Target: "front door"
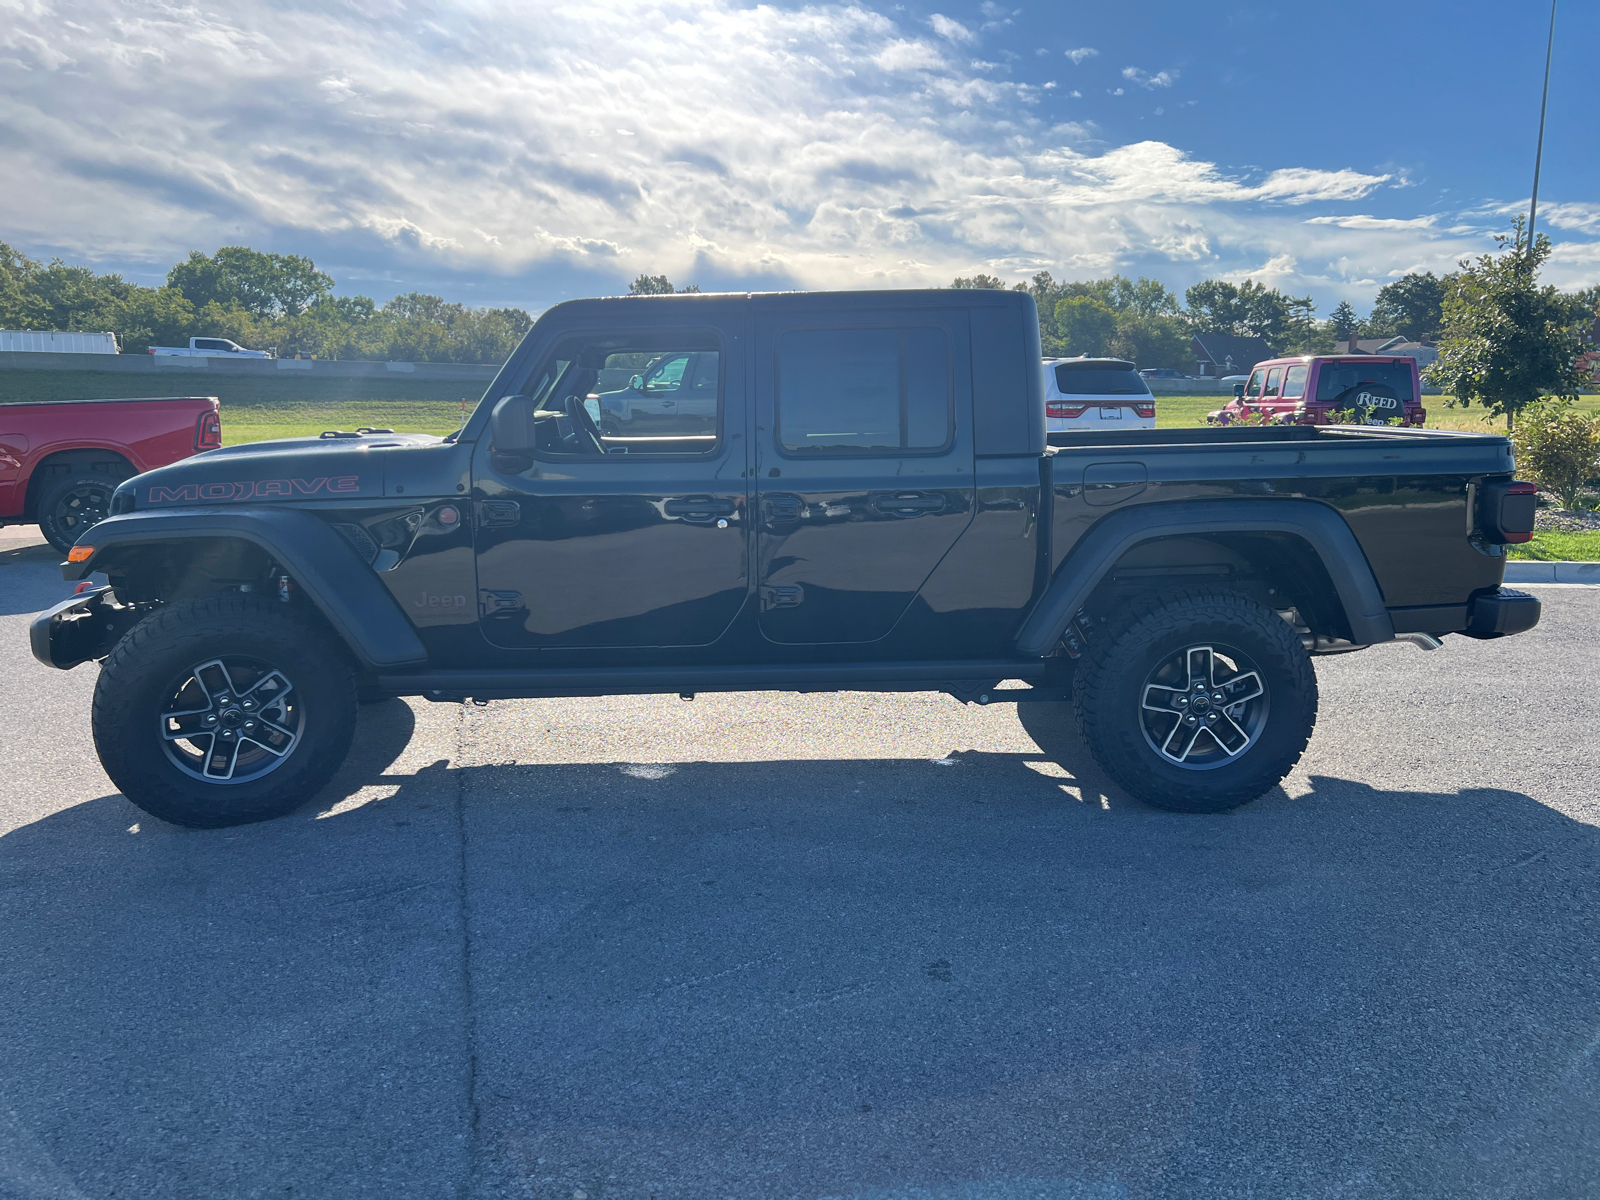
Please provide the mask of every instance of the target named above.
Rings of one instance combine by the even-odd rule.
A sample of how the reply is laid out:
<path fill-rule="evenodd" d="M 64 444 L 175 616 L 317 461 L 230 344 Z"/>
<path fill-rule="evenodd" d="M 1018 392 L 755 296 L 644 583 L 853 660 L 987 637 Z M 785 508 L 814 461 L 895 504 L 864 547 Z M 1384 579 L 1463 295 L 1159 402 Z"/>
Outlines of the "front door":
<path fill-rule="evenodd" d="M 966 313 L 885 311 L 831 316 L 758 317 L 756 328 L 756 404 L 757 576 L 761 632 L 768 641 L 785 645 L 862 644 L 885 638 L 910 605 L 924 582 L 971 520 L 974 496 L 970 348 Z"/>
<path fill-rule="evenodd" d="M 482 440 L 474 459 L 475 529 L 480 615 L 487 640 L 505 647 L 552 649 L 704 646 L 716 641 L 728 628 L 749 594 L 746 434 L 743 327 L 662 329 L 657 323 L 570 335 L 553 348 L 521 384 L 521 394 L 534 398 L 537 451 L 527 459 L 506 458 Z"/>

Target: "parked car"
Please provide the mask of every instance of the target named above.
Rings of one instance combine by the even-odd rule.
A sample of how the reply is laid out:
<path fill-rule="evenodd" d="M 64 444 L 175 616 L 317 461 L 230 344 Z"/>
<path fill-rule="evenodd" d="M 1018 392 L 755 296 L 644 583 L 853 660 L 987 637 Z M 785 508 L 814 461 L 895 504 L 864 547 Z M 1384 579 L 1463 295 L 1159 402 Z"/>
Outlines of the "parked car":
<path fill-rule="evenodd" d="M 1155 428 L 1155 398 L 1133 363 L 1118 359 L 1081 357 L 1045 360 L 1045 408 L 1048 433 L 1091 428 Z"/>
<path fill-rule="evenodd" d="M 130 479 L 67 557 L 64 578 L 110 580 L 34 619 L 32 653 L 58 669 L 101 659 L 91 716 L 96 748 L 115 787 L 151 815 L 186 825 L 220 826 L 280 816 L 312 797 L 347 754 L 360 697 L 417 696 L 437 701 L 734 691 L 934 690 L 977 704 L 1071 700 L 1085 743 L 1121 788 L 1159 808 L 1212 813 L 1247 802 L 1282 780 L 1306 748 L 1318 711 L 1313 657 L 1404 639 L 1435 648 L 1445 633 L 1492 639 L 1532 627 L 1539 600 L 1501 587 L 1505 545 L 1531 538 L 1536 491 L 1513 479 L 1510 442 L 1492 434 L 1336 426 L 1158 430 L 1106 424 L 1046 434 L 1048 388 L 1034 300 L 1024 292 L 936 290 L 581 300 L 557 305 L 540 316 L 458 434 L 298 439 L 218 450 Z M 662 415 L 648 436 L 604 434 L 587 405 L 602 376 L 655 356 L 718 354 L 717 429 Z M 1463 663 L 1446 687 L 1491 668 Z"/>
<path fill-rule="evenodd" d="M 1223 425 L 1246 416 L 1286 424 L 1327 424 L 1335 412 L 1349 413 L 1358 424 L 1386 425 L 1396 420 L 1408 425 L 1423 426 L 1427 414 L 1420 402 L 1421 389 L 1416 360 L 1408 357 L 1380 357 L 1364 355 L 1337 355 L 1277 359 L 1258 364 L 1237 390 L 1235 399 L 1207 416 L 1209 422 Z"/>
<path fill-rule="evenodd" d="M 83 532 L 108 514 L 113 493 L 124 479 L 221 445 L 220 407 L 215 397 L 176 398 L 65 401 L 0 405 L 0 525 L 37 523 L 48 542 L 65 554 Z"/>
<path fill-rule="evenodd" d="M 274 356 L 268 352 L 247 349 L 228 339 L 204 337 L 192 337 L 187 347 L 149 347 L 149 354 L 156 356 L 199 357 L 229 357 L 238 358 L 269 359 Z"/>
<path fill-rule="evenodd" d="M 715 350 L 658 355 L 630 377 L 626 388 L 594 393 L 590 411 L 608 433 L 638 432 L 647 434 L 651 425 L 669 427 L 680 435 L 692 428 L 699 433 L 716 434 L 719 375 L 719 355 Z"/>
<path fill-rule="evenodd" d="M 1148 368 L 1139 371 L 1139 375 L 1146 380 L 1156 379 L 1171 380 L 1184 380 L 1190 378 L 1181 371 L 1168 368 Z"/>

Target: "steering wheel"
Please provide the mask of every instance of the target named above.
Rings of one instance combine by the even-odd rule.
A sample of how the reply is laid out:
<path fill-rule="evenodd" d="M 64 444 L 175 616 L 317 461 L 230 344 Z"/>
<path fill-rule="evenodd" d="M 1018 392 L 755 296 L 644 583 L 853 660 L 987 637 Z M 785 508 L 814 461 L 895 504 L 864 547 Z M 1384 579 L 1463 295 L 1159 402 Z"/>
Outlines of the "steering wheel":
<path fill-rule="evenodd" d="M 595 423 L 584 404 L 584 396 L 574 393 L 567 397 L 566 408 L 567 414 L 573 423 L 576 435 L 583 452 L 598 455 L 605 455 L 606 451 Z"/>

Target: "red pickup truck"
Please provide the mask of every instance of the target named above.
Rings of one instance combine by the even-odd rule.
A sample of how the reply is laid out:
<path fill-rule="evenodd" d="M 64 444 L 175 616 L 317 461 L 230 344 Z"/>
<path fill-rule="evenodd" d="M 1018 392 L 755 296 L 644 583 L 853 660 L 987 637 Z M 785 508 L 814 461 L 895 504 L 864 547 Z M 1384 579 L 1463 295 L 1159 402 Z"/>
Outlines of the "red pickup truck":
<path fill-rule="evenodd" d="M 221 445 L 219 402 L 215 397 L 59 401 L 22 404 L 0 404 L 0 525 L 37 523 L 48 542 L 65 553 L 83 532 L 108 514 L 111 495 L 122 480 Z"/>

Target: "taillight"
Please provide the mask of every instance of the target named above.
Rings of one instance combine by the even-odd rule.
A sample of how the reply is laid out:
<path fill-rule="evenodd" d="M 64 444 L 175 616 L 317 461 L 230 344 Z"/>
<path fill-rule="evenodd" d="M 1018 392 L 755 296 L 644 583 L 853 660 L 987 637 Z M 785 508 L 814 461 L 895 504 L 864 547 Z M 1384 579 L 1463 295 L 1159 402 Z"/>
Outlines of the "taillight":
<path fill-rule="evenodd" d="M 1535 524 L 1538 490 L 1534 484 L 1526 481 L 1500 481 L 1486 484 L 1481 488 L 1480 511 L 1480 526 L 1486 538 L 1493 543 L 1508 544 L 1524 543 L 1532 540 Z"/>
<path fill-rule="evenodd" d="M 1046 403 L 1047 417 L 1055 419 L 1075 419 L 1080 417 L 1087 411 L 1089 404 L 1073 404 L 1065 401 L 1051 400 Z"/>
<path fill-rule="evenodd" d="M 1148 403 L 1135 403 L 1134 408 L 1137 417 L 1145 419 L 1153 419 L 1155 416 L 1155 405 L 1153 401 Z"/>
<path fill-rule="evenodd" d="M 220 448 L 222 444 L 219 413 L 212 408 L 201 413 L 195 424 L 195 452 Z"/>
<path fill-rule="evenodd" d="M 1420 408 L 1414 410 L 1411 416 L 1411 423 L 1416 426 L 1424 426 L 1427 416 L 1426 409 Z"/>

